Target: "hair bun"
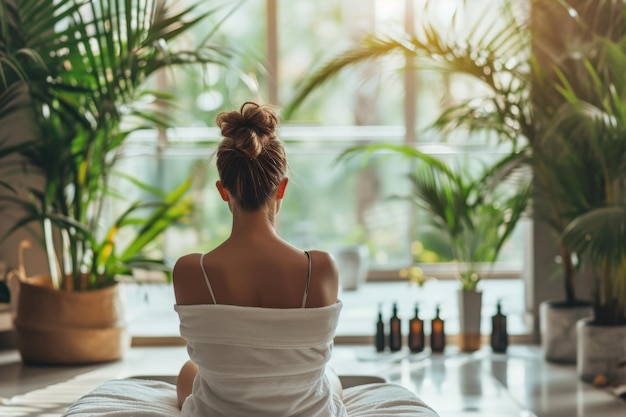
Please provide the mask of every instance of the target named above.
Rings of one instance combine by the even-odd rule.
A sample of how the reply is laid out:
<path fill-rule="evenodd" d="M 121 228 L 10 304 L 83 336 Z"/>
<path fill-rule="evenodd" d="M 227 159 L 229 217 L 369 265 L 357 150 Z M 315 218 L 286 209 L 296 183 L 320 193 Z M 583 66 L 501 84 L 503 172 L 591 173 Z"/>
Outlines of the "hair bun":
<path fill-rule="evenodd" d="M 217 117 L 217 124 L 221 130 L 223 138 L 218 145 L 216 166 L 223 186 L 232 194 L 234 202 L 246 211 L 254 211 L 267 204 L 275 194 L 286 174 L 287 166 L 286 154 L 283 144 L 276 135 L 279 119 L 275 107 L 246 102 L 239 111 L 222 112 Z"/>
<path fill-rule="evenodd" d="M 240 151 L 250 158 L 255 158 L 262 153 L 265 146 L 268 142 L 276 137 L 275 132 L 279 122 L 276 110 L 270 106 L 262 105 L 252 102 L 245 102 L 242 106 L 239 112 L 233 111 L 220 113 L 217 117 L 217 125 L 220 127 L 222 136 L 232 140 L 232 146 Z"/>

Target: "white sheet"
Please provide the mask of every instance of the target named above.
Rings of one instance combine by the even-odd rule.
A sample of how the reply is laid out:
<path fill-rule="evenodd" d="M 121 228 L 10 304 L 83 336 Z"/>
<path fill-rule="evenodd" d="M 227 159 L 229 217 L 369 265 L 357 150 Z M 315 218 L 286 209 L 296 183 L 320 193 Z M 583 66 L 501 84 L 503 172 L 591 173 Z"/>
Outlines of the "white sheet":
<path fill-rule="evenodd" d="M 101 416 L 118 417 L 171 417 L 181 415 L 178 407 L 175 386 L 166 382 L 140 379 L 114 379 L 106 382 L 81 398 L 67 410 L 64 416 L 96 417 Z"/>
<path fill-rule="evenodd" d="M 80 399 L 66 411 L 63 417 L 180 417 L 180 412 L 177 407 L 176 391 L 174 385 L 160 381 L 140 379 L 117 379 L 108 381 Z M 385 383 L 378 383 L 357 386 L 345 389 L 343 401 L 349 417 L 438 417 L 438 414 L 411 392 L 403 387 L 395 384 Z"/>

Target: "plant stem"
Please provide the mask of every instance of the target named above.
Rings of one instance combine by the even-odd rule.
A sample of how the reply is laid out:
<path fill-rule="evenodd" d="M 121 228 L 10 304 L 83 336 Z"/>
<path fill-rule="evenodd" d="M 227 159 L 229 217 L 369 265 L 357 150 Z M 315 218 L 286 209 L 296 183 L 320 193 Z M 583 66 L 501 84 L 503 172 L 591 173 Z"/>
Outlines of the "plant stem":
<path fill-rule="evenodd" d="M 560 249 L 561 255 L 563 268 L 564 284 L 566 300 L 566 304 L 573 304 L 576 300 L 574 281 L 574 274 L 572 261 L 570 252 L 564 243 L 560 243 Z"/>
<path fill-rule="evenodd" d="M 54 289 L 57 290 L 60 288 L 60 280 L 59 267 L 56 255 L 54 244 L 54 239 L 51 222 L 49 218 L 45 218 L 43 222 L 44 222 L 44 236 L 45 246 L 48 262 L 52 284 Z"/>

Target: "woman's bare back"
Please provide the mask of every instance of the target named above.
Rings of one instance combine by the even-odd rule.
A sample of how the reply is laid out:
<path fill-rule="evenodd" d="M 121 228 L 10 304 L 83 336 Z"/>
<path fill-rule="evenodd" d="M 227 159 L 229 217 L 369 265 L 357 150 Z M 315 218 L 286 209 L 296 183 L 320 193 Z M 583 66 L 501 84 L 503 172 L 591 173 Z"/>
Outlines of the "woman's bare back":
<path fill-rule="evenodd" d="M 216 303 L 243 306 L 274 308 L 301 308 L 307 282 L 309 261 L 306 253 L 292 246 L 276 237 L 244 240 L 230 239 L 203 257 L 203 265 L 215 297 Z M 201 255 L 196 253 L 185 256 L 178 261 L 174 270 L 174 287 L 177 304 L 209 304 L 214 303 L 211 294 L 204 278 L 200 262 Z M 310 284 L 305 307 L 321 307 L 337 302 L 338 280 L 335 262 L 329 254 L 319 251 L 310 251 L 311 261 L 311 273 Z"/>

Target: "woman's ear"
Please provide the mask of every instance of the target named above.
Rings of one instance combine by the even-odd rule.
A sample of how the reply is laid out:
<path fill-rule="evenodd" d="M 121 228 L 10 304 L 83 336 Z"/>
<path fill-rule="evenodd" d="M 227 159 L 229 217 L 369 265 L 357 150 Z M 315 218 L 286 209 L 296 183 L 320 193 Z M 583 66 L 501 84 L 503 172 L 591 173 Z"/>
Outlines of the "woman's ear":
<path fill-rule="evenodd" d="M 227 191 L 224 187 L 220 180 L 219 179 L 216 183 L 216 187 L 218 190 L 221 197 L 223 201 L 229 201 L 229 196 Z"/>
<path fill-rule="evenodd" d="M 282 199 L 284 196 L 285 190 L 288 183 L 288 178 L 284 178 L 279 185 L 277 193 L 277 197 L 278 199 Z"/>

